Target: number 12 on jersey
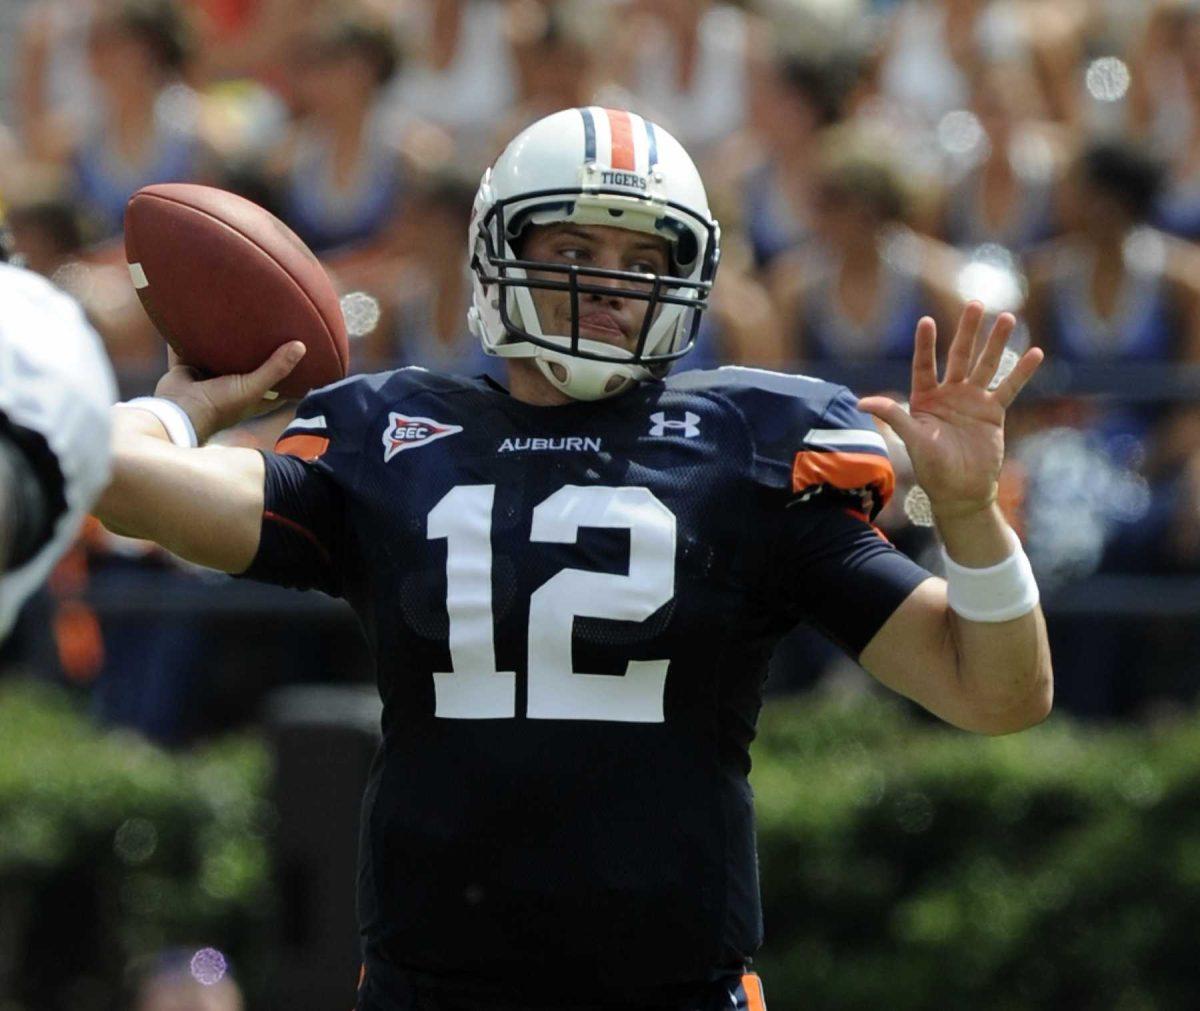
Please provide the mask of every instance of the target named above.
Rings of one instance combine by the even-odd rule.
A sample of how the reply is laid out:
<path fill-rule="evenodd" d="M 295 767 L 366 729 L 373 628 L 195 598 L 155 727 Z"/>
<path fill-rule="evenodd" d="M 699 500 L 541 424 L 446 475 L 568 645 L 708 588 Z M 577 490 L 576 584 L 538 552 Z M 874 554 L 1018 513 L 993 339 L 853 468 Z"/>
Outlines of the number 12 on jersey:
<path fill-rule="evenodd" d="M 564 486 L 533 509 L 531 542 L 575 544 L 581 527 L 628 529 L 630 537 L 628 575 L 569 569 L 558 572 L 531 595 L 529 620 L 527 718 L 661 723 L 668 660 L 630 660 L 623 675 L 580 674 L 573 671 L 572 648 L 574 618 L 581 617 L 637 622 L 646 620 L 674 598 L 676 519 L 673 513 L 645 487 Z M 434 674 L 437 717 L 460 719 L 514 718 L 516 703 L 516 672 L 497 670 L 494 641 L 491 532 L 495 485 L 466 485 L 454 487 L 428 514 L 427 538 L 447 540 L 447 605 L 452 672 Z"/>

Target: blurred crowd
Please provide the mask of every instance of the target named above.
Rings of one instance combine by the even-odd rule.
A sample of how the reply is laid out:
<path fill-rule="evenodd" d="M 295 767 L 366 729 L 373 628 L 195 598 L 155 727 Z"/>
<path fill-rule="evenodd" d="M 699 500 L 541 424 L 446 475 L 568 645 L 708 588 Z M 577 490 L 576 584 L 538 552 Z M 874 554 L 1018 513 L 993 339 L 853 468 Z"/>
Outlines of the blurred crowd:
<path fill-rule="evenodd" d="M 125 270 L 121 236 L 124 203 L 142 184 L 198 180 L 243 193 L 284 218 L 322 258 L 341 293 L 357 372 L 415 363 L 445 371 L 500 374 L 467 331 L 466 220 L 482 169 L 517 130 L 554 109 L 587 104 L 632 108 L 673 132 L 698 159 L 724 239 L 721 270 L 699 344 L 686 367 L 739 364 L 852 378 L 857 392 L 900 391 L 917 319 L 932 314 L 946 337 L 966 299 L 1020 314 L 1018 342 L 1048 349 L 1048 377 L 1012 417 L 1004 503 L 1025 539 L 1046 594 L 1113 574 L 1180 580 L 1200 574 L 1200 211 L 1200 2 L 1189 0 L 259 0 L 28 0 L 17 2 L 0 125 L 0 198 L 26 262 L 80 298 L 105 338 L 126 395 L 149 391 L 163 366 L 163 345 L 142 311 Z M 48 651 L 67 677 L 90 684 L 105 715 L 171 741 L 196 731 L 179 712 L 215 669 L 213 638 L 189 608 L 158 617 L 95 614 L 97 586 L 111 599 L 224 591 L 151 548 L 93 529 L 63 567 L 12 653 Z M 1102 718 L 1138 714 L 1162 701 L 1191 701 L 1200 685 L 1195 634 L 1120 619 L 1120 599 L 1096 591 L 1092 616 L 1076 610 L 1054 621 L 1060 706 Z M 288 646 L 279 668 L 317 678 L 366 676 L 305 619 L 278 627 Z M 928 518 L 898 442 L 892 441 L 901 488 L 882 523 L 900 545 L 934 567 Z M 806 684 L 829 657 L 803 635 L 781 654 L 776 686 Z M 279 414 L 226 437 L 267 446 L 284 422 Z"/>

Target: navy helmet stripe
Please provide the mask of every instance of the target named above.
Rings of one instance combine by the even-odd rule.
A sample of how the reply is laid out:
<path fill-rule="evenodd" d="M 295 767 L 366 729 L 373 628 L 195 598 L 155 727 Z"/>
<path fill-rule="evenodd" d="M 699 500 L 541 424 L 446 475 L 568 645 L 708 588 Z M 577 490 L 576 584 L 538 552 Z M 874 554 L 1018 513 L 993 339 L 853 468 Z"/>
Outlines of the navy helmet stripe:
<path fill-rule="evenodd" d="M 649 153 L 648 167 L 652 170 L 658 163 L 658 155 L 656 134 L 654 126 L 650 121 L 644 119 L 648 141 L 648 155 Z"/>
<path fill-rule="evenodd" d="M 597 157 L 596 130 L 593 116 L 590 108 L 580 108 L 584 124 L 585 144 L 585 162 L 594 162 Z"/>

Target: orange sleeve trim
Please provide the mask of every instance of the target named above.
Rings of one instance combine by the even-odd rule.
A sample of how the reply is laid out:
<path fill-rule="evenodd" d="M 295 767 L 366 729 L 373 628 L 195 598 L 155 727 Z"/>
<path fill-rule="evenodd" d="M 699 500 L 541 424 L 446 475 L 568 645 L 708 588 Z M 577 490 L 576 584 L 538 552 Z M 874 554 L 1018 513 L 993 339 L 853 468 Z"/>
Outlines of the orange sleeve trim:
<path fill-rule="evenodd" d="M 612 168 L 633 172 L 636 168 L 632 123 L 629 113 L 623 110 L 606 109 L 612 141 Z"/>
<path fill-rule="evenodd" d="M 328 551 L 312 531 L 295 521 L 266 509 L 263 514 L 264 520 L 278 524 L 302 536 L 312 544 L 320 555 L 323 562 L 327 565 L 332 566 L 332 560 Z"/>
<path fill-rule="evenodd" d="M 827 485 L 843 490 L 852 490 L 867 487 L 875 488 L 883 505 L 891 498 L 895 484 L 894 472 L 887 457 L 869 453 L 809 451 L 798 452 L 793 461 L 792 484 L 793 492 L 798 493 L 819 485 Z"/>
<path fill-rule="evenodd" d="M 321 457 L 328 449 L 330 440 L 326 437 L 302 434 L 282 437 L 275 445 L 275 451 L 281 454 L 294 456 L 306 461 L 311 462 Z"/>
<path fill-rule="evenodd" d="M 746 995 L 748 1011 L 766 1011 L 765 997 L 760 979 L 755 973 L 748 973 L 743 976 L 741 981 L 742 987 Z"/>

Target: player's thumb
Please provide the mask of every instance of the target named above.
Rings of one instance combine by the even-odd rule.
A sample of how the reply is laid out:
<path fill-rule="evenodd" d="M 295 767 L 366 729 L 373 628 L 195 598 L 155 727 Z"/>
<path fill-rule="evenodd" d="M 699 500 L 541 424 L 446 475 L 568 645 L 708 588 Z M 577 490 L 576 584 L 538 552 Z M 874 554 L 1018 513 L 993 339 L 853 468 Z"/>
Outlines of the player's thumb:
<path fill-rule="evenodd" d="M 306 353 L 306 346 L 299 340 L 289 342 L 277 348 L 267 360 L 257 369 L 245 377 L 244 389 L 247 396 L 256 399 L 262 399 L 269 393 L 275 390 L 279 383 L 290 374 Z"/>
<path fill-rule="evenodd" d="M 890 398 L 881 396 L 871 396 L 860 399 L 857 406 L 860 410 L 881 420 L 890 426 L 903 441 L 907 442 L 909 435 L 916 433 L 917 427 L 910 415 L 900 404 Z"/>

